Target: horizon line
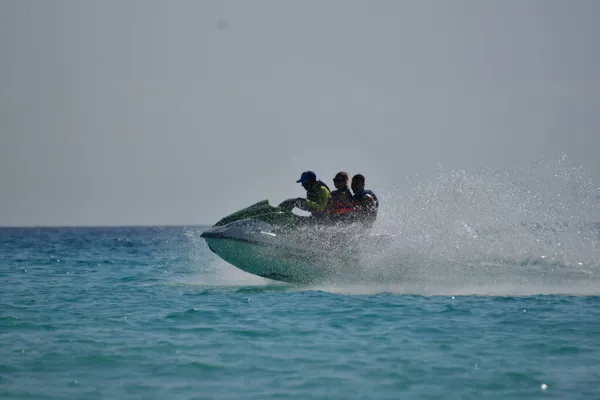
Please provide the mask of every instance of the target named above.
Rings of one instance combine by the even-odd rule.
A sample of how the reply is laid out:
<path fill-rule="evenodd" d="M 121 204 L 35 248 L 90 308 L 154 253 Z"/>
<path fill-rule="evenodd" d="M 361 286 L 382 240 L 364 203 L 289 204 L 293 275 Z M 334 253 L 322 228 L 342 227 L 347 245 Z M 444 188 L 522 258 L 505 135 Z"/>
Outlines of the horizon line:
<path fill-rule="evenodd" d="M 163 227 L 167 228 L 180 227 L 202 227 L 213 226 L 210 224 L 193 223 L 191 224 L 129 224 L 119 225 L 115 224 L 99 225 L 90 224 L 88 225 L 85 224 L 81 225 L 0 225 L 0 229 L 33 229 L 56 228 L 140 228 Z"/>

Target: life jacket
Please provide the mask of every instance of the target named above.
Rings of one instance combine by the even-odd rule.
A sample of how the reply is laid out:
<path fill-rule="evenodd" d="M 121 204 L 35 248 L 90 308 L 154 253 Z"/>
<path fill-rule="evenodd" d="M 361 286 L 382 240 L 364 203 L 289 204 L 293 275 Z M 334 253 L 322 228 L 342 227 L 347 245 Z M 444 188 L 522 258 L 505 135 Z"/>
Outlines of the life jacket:
<path fill-rule="evenodd" d="M 318 196 L 318 190 L 316 190 L 320 187 L 322 187 L 326 188 L 331 194 L 331 191 L 327 185 L 323 182 L 319 180 L 318 180 L 314 186 L 311 189 L 307 190 L 307 200 L 309 200 L 313 202 L 317 202 L 319 197 Z M 314 216 L 320 216 L 325 215 L 325 214 L 327 210 L 323 210 L 312 210 L 311 213 Z"/>
<path fill-rule="evenodd" d="M 346 189 L 336 190 L 332 192 L 330 201 L 329 212 L 337 215 L 350 213 L 354 211 L 354 203 L 353 196 L 349 188 L 344 188 Z"/>
<path fill-rule="evenodd" d="M 377 215 L 379 204 L 378 198 L 373 191 L 365 189 L 360 192 L 354 194 L 353 198 L 354 200 L 355 211 L 359 213 L 369 217 L 375 219 Z M 371 195 L 375 201 L 375 205 L 374 209 L 369 209 L 367 210 L 361 207 L 364 202 L 364 198 L 367 194 Z"/>

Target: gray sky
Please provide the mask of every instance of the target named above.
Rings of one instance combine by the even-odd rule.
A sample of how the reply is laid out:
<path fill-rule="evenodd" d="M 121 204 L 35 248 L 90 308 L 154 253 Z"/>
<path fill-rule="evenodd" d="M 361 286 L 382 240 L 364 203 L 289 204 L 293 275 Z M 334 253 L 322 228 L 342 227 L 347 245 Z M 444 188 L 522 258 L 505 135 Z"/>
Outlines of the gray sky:
<path fill-rule="evenodd" d="M 212 223 L 224 215 L 264 198 L 274 203 L 304 194 L 296 180 L 304 169 L 312 169 L 329 184 L 337 170 L 366 174 L 368 187 L 384 190 L 409 175 L 431 173 L 439 164 L 445 169 L 509 168 L 531 162 L 541 154 L 552 157 L 565 152 L 574 163 L 590 168 L 595 181 L 599 182 L 600 114 L 600 2 L 593 0 L 546 0 L 444 1 L 440 0 L 216 1 L 127 1 L 1 0 L 0 5 L 0 225 L 83 225 Z"/>

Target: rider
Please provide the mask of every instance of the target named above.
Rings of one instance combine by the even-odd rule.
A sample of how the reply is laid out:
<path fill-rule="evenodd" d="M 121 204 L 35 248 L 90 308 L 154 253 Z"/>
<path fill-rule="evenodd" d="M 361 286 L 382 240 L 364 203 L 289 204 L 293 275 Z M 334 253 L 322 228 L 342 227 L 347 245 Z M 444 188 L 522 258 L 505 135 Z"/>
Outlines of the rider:
<path fill-rule="evenodd" d="M 331 194 L 329 187 L 320 180 L 317 180 L 316 174 L 312 171 L 305 171 L 296 182 L 301 183 L 306 192 L 306 198 L 300 198 L 287 200 L 280 204 L 280 207 L 297 207 L 305 211 L 309 211 L 313 217 L 324 217 L 326 214 L 327 208 Z"/>
<path fill-rule="evenodd" d="M 373 225 L 376 219 L 379 206 L 379 202 L 377 197 L 373 191 L 365 189 L 365 177 L 361 174 L 357 174 L 352 177 L 351 187 L 354 194 L 353 198 L 354 202 L 354 214 L 355 220 L 362 223 L 369 228 Z"/>
<path fill-rule="evenodd" d="M 348 174 L 344 171 L 339 171 L 333 179 L 334 184 L 337 190 L 332 191 L 328 207 L 329 218 L 333 221 L 339 221 L 348 219 L 348 218 L 353 211 L 354 202 L 352 193 L 348 187 Z"/>

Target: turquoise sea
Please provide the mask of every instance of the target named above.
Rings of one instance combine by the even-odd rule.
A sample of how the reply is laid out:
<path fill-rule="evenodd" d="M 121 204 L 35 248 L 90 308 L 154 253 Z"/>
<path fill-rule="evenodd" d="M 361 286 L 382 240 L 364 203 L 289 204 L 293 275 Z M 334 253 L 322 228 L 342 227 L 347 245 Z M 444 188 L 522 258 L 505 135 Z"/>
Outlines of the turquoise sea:
<path fill-rule="evenodd" d="M 385 399 L 408 398 L 421 399 L 474 398 L 520 399 L 531 398 L 584 399 L 600 398 L 600 297 L 593 295 L 571 295 L 567 286 L 562 293 L 502 295 L 503 283 L 494 295 L 445 294 L 421 293 L 418 286 L 384 287 L 300 287 L 267 281 L 246 274 L 220 261 L 199 238 L 202 227 L 146 228 L 3 228 L 0 232 L 0 399 L 305 399 Z"/>

